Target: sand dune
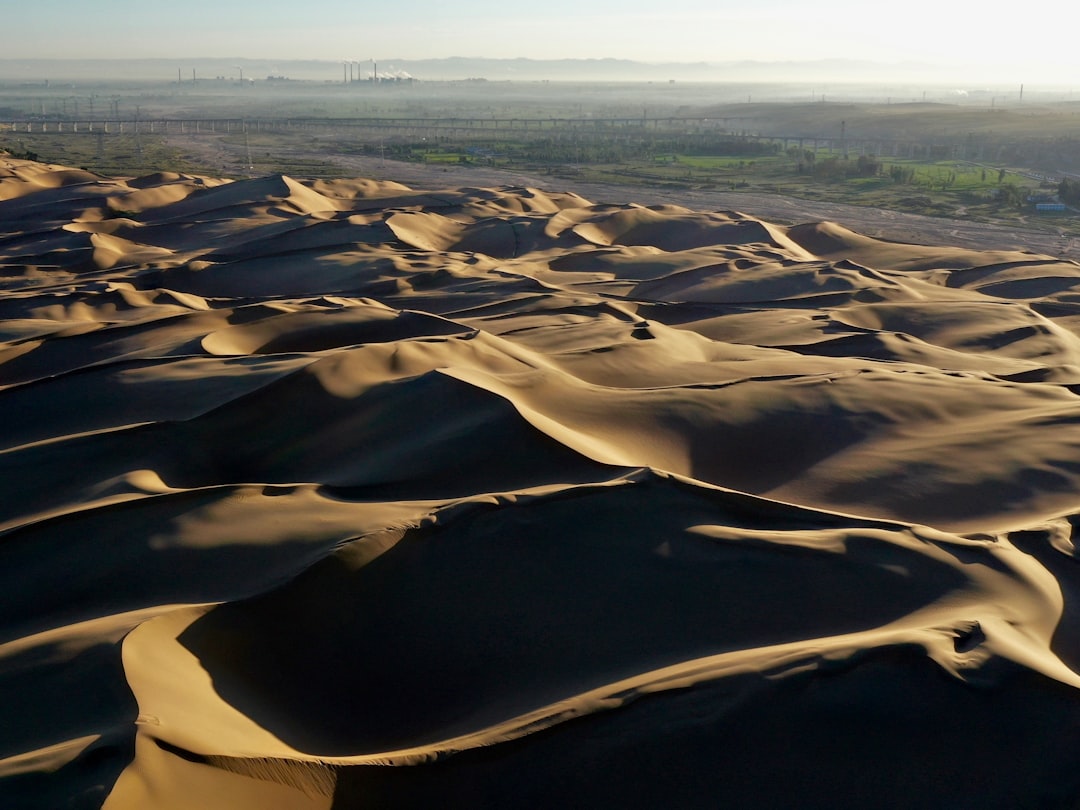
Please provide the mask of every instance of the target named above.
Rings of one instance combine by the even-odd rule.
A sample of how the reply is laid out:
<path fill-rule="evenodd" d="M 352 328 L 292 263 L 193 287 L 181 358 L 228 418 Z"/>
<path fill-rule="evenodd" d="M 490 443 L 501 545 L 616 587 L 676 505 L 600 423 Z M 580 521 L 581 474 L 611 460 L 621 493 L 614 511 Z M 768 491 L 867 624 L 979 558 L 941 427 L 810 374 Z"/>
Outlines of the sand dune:
<path fill-rule="evenodd" d="M 1048 255 L 887 243 L 826 221 L 785 227 L 739 212 L 599 202 L 525 187 L 422 189 L 365 179 L 307 181 L 278 176 L 233 182 L 166 172 L 128 180 L 0 157 L 0 563 L 0 805 L 7 807 L 205 808 L 658 807 L 662 808 L 1080 807 L 1080 583 L 1073 535 L 1080 507 L 1080 265 Z"/>

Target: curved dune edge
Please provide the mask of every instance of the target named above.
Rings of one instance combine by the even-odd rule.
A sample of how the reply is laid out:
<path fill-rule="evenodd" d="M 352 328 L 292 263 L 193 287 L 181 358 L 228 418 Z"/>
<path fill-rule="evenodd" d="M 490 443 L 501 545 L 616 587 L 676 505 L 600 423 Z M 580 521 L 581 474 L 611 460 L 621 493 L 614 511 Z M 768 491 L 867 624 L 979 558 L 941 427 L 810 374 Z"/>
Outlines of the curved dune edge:
<path fill-rule="evenodd" d="M 125 669 L 140 706 L 140 747 L 149 752 L 150 770 L 160 766 L 161 751 L 176 752 L 203 766 L 296 789 L 312 800 L 335 794 L 339 769 L 357 766 L 414 766 L 435 762 L 471 749 L 500 745 L 602 712 L 616 711 L 638 700 L 715 681 L 754 675 L 753 685 L 736 687 L 744 700 L 747 687 L 756 692 L 781 679 L 846 669 L 875 649 L 916 648 L 950 676 L 962 681 L 995 683 L 1001 661 L 1009 661 L 1073 688 L 1080 686 L 1080 677 L 1051 651 L 1050 644 L 1064 605 L 1054 578 L 1030 557 L 1002 538 L 995 542 L 968 540 L 923 528 L 875 526 L 859 530 L 853 537 L 872 537 L 966 572 L 967 586 L 890 623 L 859 632 L 739 650 L 685 661 L 617 680 L 468 733 L 407 748 L 366 752 L 348 756 L 313 755 L 289 745 L 221 699 L 201 661 L 177 639 L 196 621 L 207 614 L 207 607 L 175 612 L 142 625 L 125 640 Z M 688 529 L 692 534 L 721 541 L 782 543 L 844 556 L 845 531 L 833 529 L 784 533 L 699 526 Z M 138 757 L 119 782 L 108 807 L 137 805 L 143 786 L 158 777 L 144 773 Z M 399 531 L 362 556 L 362 567 L 392 550 L 404 536 Z M 447 526 L 475 512 L 475 505 L 463 504 L 449 509 L 449 519 L 434 518 L 434 524 Z M 974 575 L 965 552 L 994 559 Z M 559 497 L 558 492 L 529 497 L 532 504 Z M 632 489 L 636 477 L 613 486 Z M 753 508 L 770 510 L 768 501 L 759 501 Z"/>
<path fill-rule="evenodd" d="M 19 806 L 313 808 L 513 806 L 1072 806 L 1080 795 L 1080 777 L 1071 761 L 1080 721 L 1075 527 L 1080 521 L 1080 265 L 1051 256 L 896 243 L 865 237 L 831 221 L 782 227 L 740 212 L 603 203 L 524 187 L 421 190 L 364 179 L 306 181 L 282 176 L 233 181 L 170 173 L 126 180 L 0 157 L 0 420 L 0 594 L 0 691 L 12 697 L 0 738 L 0 792 Z"/>
<path fill-rule="evenodd" d="M 507 741 L 595 711 L 611 710 L 645 695 L 692 686 L 700 682 L 748 672 L 768 673 L 769 679 L 853 657 L 869 647 L 904 645 L 918 646 L 945 671 L 959 680 L 974 674 L 991 658 L 998 655 L 1071 687 L 1080 687 L 1080 676 L 1064 664 L 1050 649 L 1051 638 L 1061 617 L 1063 602 L 1053 577 L 1035 561 L 1003 539 L 987 545 L 918 528 L 910 535 L 897 525 L 895 538 L 888 529 L 868 528 L 861 535 L 876 535 L 956 566 L 965 565 L 948 553 L 949 544 L 985 552 L 1005 568 L 1004 572 L 987 571 L 970 578 L 971 593 L 952 592 L 939 604 L 929 605 L 890 623 L 867 631 L 731 652 L 690 660 L 611 683 L 474 732 L 417 747 L 344 756 L 314 756 L 287 745 L 216 696 L 211 680 L 197 658 L 176 639 L 213 606 L 176 610 L 143 624 L 125 639 L 125 668 L 141 708 L 138 722 L 147 736 L 210 757 L 285 759 L 329 765 L 371 764 L 386 765 L 417 764 L 468 749 Z M 836 531 L 798 533 L 793 542 L 812 547 L 837 539 Z M 956 639 L 970 630 L 975 614 L 984 639 L 970 649 L 957 650 Z M 737 533 L 725 528 L 705 526 L 690 529 L 703 537 L 728 538 Z M 380 543 L 379 552 L 364 554 L 365 565 L 399 541 L 401 532 Z M 456 514 L 465 503 L 449 510 Z"/>

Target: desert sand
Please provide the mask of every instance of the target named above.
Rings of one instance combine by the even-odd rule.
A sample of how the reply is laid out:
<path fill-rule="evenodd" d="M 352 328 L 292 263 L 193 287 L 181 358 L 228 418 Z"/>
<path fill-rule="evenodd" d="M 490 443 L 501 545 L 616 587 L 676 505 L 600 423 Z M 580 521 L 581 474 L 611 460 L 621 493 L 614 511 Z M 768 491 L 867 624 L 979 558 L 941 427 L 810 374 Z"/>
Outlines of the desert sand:
<path fill-rule="evenodd" d="M 1080 574 L 1073 534 L 1080 517 L 1080 264 L 1047 254 L 885 242 L 829 221 L 782 226 L 741 212 L 605 202 L 530 187 L 419 188 L 378 180 L 221 179 L 173 174 L 120 179 L 0 156 L 0 807 L 147 808 L 1070 808 L 1080 806 Z"/>

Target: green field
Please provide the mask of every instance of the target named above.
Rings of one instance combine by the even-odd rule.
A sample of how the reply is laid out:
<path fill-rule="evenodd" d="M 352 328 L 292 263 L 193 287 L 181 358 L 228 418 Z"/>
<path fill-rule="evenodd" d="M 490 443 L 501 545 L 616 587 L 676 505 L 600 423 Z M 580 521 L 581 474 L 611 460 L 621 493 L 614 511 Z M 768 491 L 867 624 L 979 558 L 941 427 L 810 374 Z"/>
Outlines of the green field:
<path fill-rule="evenodd" d="M 714 103 L 710 86 L 668 87 L 518 83 L 435 83 L 377 90 L 300 82 L 239 88 L 229 83 L 200 82 L 197 87 L 164 84 L 34 87 L 0 85 L 0 149 L 120 176 L 167 169 L 233 176 L 278 172 L 302 176 L 328 176 L 343 171 L 335 156 L 364 156 L 440 165 L 503 167 L 577 180 L 645 187 L 774 193 L 924 214 L 1003 222 L 1080 234 L 1080 221 L 1073 209 L 1058 215 L 1037 215 L 1029 195 L 1053 195 L 1057 183 L 1041 178 L 1080 172 L 1080 102 L 1005 107 L 995 97 L 979 103 Z M 92 113 L 120 119 L 243 119 L 243 128 L 181 141 L 146 132 L 137 135 L 41 132 L 40 128 Z M 269 124 L 290 118 L 314 123 L 306 132 Z M 39 131 L 12 130 L 5 120 L 28 120 Z"/>

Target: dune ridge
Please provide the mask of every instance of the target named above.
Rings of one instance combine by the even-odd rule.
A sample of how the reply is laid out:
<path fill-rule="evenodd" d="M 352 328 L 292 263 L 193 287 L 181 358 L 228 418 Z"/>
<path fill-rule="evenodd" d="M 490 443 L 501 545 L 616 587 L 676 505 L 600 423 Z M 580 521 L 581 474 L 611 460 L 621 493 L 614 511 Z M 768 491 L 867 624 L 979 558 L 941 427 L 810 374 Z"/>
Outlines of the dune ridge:
<path fill-rule="evenodd" d="M 0 481 L 0 718 L 0 804 L 21 807 L 189 808 L 654 807 L 1077 807 L 1080 791 L 1072 753 L 1080 738 L 1080 600 L 1075 533 L 1080 517 L 1080 265 L 1051 256 L 894 243 L 866 237 L 831 221 L 782 226 L 739 212 L 592 202 L 577 195 L 517 187 L 422 189 L 364 179 L 311 181 L 281 176 L 234 181 L 172 173 L 125 179 L 0 157 Z"/>

